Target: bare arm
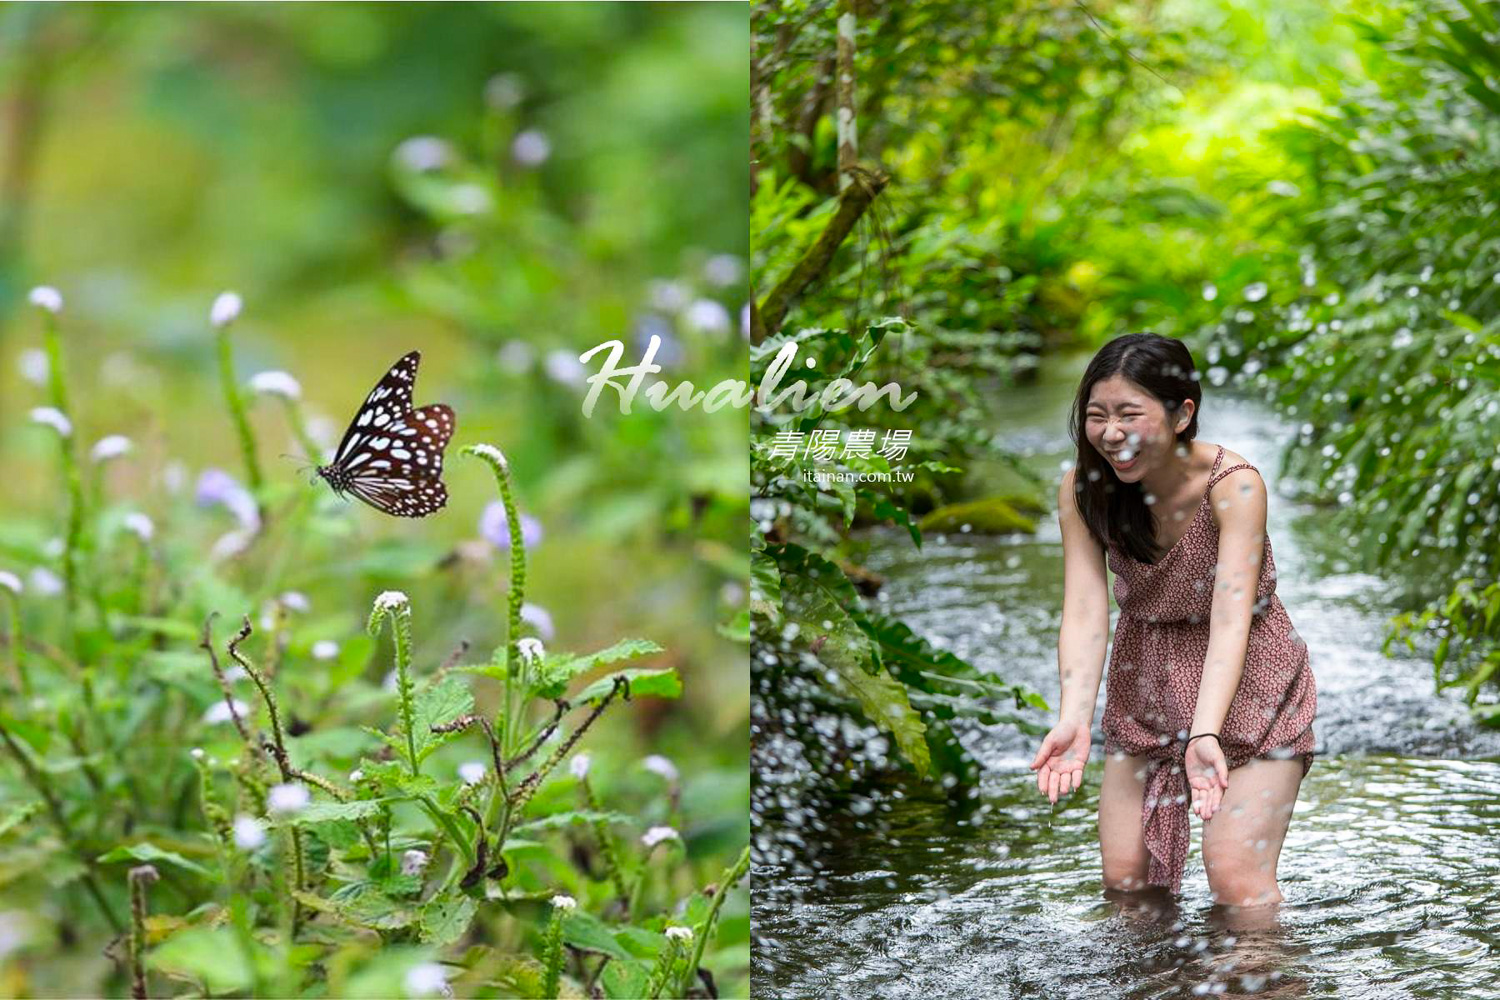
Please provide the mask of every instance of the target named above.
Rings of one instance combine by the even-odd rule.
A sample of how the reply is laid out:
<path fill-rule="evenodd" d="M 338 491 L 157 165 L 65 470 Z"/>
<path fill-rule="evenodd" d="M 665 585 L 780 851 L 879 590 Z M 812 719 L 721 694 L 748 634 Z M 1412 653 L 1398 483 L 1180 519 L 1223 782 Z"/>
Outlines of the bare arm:
<path fill-rule="evenodd" d="M 1073 719 L 1091 726 L 1103 670 L 1109 630 L 1109 602 L 1104 552 L 1079 515 L 1074 496 L 1074 470 L 1068 470 L 1059 488 L 1058 507 L 1064 552 L 1064 601 L 1058 648 L 1060 680 L 1059 719 Z"/>
<path fill-rule="evenodd" d="M 1243 675 L 1250 628 L 1263 557 L 1268 497 L 1263 480 L 1252 470 L 1238 470 L 1220 481 L 1210 495 L 1219 529 L 1218 568 L 1215 577 L 1210 620 L 1210 638 L 1190 735 L 1206 732 L 1219 733 Z"/>

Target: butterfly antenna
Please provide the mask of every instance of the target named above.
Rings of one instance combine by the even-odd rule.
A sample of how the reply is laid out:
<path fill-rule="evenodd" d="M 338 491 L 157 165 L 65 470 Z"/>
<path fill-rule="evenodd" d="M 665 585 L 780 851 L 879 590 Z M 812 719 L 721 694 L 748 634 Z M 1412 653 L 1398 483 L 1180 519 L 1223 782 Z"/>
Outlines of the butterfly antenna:
<path fill-rule="evenodd" d="M 318 467 L 318 463 L 312 461 L 304 455 L 297 455 L 282 453 L 280 457 L 286 459 L 290 459 L 304 463 L 297 470 L 299 475 L 304 473 L 311 469 L 314 470 Z M 310 485 L 317 480 L 316 472 L 309 480 Z"/>

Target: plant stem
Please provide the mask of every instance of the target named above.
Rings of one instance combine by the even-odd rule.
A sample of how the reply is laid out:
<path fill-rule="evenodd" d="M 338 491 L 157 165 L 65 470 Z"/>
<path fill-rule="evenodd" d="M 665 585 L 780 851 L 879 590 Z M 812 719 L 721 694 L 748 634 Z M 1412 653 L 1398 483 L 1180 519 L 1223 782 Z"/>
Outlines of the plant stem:
<path fill-rule="evenodd" d="M 701 928 L 696 928 L 694 948 L 679 984 L 678 996 L 685 996 L 700 963 L 708 940 L 728 892 L 748 871 L 750 860 L 750 848 L 747 844 L 735 864 L 727 869 L 715 887 L 708 914 Z"/>
<path fill-rule="evenodd" d="M 229 332 L 230 323 L 219 327 L 217 334 L 220 375 L 222 387 L 232 420 L 235 425 L 252 492 L 259 502 L 263 481 L 256 450 L 256 445 L 246 412 L 243 395 L 240 391 L 235 377 L 232 348 Z"/>
<path fill-rule="evenodd" d="M 9 615 L 9 651 L 10 669 L 22 694 L 29 701 L 31 693 L 29 677 L 26 667 L 24 646 L 21 636 L 21 614 L 18 597 L 7 590 L 0 598 L 5 602 Z"/>

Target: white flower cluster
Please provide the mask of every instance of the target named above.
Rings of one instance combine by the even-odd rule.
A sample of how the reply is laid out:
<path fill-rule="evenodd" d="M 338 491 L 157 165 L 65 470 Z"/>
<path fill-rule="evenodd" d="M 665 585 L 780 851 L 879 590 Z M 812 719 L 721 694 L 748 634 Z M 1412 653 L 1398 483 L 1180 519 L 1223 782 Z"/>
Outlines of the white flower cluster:
<path fill-rule="evenodd" d="M 390 611 L 396 610 L 409 605 L 409 598 L 405 593 L 398 591 L 384 591 L 375 598 L 374 605 L 376 609 Z"/>
<path fill-rule="evenodd" d="M 475 454 L 490 459 L 500 466 L 501 470 L 508 469 L 508 461 L 499 448 L 493 445 L 484 443 L 471 446 L 471 451 Z"/>
<path fill-rule="evenodd" d="M 49 286 L 36 286 L 29 291 L 28 299 L 31 304 L 54 314 L 59 313 L 63 307 L 63 299 L 60 292 L 56 288 Z"/>

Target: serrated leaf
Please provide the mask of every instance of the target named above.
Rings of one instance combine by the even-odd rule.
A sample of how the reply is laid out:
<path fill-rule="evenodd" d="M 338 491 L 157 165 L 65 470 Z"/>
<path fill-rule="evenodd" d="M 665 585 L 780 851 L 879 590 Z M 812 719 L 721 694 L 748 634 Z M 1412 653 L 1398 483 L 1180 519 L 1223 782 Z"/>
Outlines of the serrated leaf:
<path fill-rule="evenodd" d="M 581 656 L 562 654 L 547 656 L 538 670 L 538 681 L 533 690 L 536 696 L 552 699 L 560 697 L 572 679 L 598 666 L 662 652 L 663 648 L 651 640 L 637 639 L 625 639 L 599 651 Z"/>
<path fill-rule="evenodd" d="M 436 734 L 431 731 L 431 726 L 446 724 L 472 710 L 474 703 L 472 694 L 463 678 L 449 674 L 435 685 L 430 685 L 417 693 L 413 708 L 414 739 L 419 763 L 455 734 Z"/>
<path fill-rule="evenodd" d="M 630 697 L 647 696 L 678 699 L 682 692 L 681 679 L 674 667 L 657 669 L 633 669 L 615 672 L 597 680 L 569 699 L 572 704 L 579 705 L 594 702 L 608 695 L 613 688 L 617 677 L 625 677 Z"/>
<path fill-rule="evenodd" d="M 456 898 L 432 901 L 423 907 L 420 922 L 421 939 L 425 942 L 446 947 L 461 938 L 472 922 L 477 910 L 477 903 L 469 897 L 461 896 Z"/>
<path fill-rule="evenodd" d="M 634 818 L 623 813 L 579 810 L 556 813 L 516 825 L 516 830 L 538 831 L 558 829 L 577 824 L 592 824 L 598 822 L 609 824 L 626 824 L 634 822 Z"/>
<path fill-rule="evenodd" d="M 364 799 L 345 802 L 319 802 L 311 803 L 295 813 L 279 818 L 274 825 L 283 826 L 298 826 L 342 820 L 360 820 L 379 814 L 384 805 L 393 800 L 383 799 Z"/>

